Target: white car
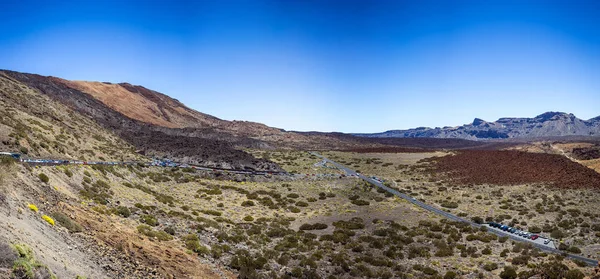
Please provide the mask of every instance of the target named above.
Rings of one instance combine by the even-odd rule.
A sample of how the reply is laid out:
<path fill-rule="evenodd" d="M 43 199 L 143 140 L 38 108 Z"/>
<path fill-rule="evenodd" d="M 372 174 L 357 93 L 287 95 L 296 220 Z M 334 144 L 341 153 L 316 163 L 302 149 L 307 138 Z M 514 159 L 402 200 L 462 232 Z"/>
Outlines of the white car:
<path fill-rule="evenodd" d="M 546 239 L 544 242 L 544 244 L 548 244 L 551 240 L 550 239 Z"/>

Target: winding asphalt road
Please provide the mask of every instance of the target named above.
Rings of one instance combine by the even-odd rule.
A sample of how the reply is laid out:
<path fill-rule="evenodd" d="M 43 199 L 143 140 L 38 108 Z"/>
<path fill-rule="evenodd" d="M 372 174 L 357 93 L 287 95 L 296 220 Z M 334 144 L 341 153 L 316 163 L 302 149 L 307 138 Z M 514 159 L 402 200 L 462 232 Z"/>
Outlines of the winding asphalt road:
<path fill-rule="evenodd" d="M 580 260 L 591 266 L 598 266 L 598 261 L 580 256 L 571 254 L 567 254 L 563 251 L 554 248 L 554 243 L 550 241 L 549 245 L 545 245 L 533 242 L 529 240 L 513 234 L 487 227 L 486 225 L 476 223 L 470 220 L 462 218 L 440 209 L 424 203 L 408 195 L 386 186 L 382 183 L 378 181 L 358 173 L 351 169 L 327 158 L 315 152 L 309 152 L 312 154 L 334 165 L 345 172 L 349 175 L 355 175 L 377 187 L 378 187 L 390 193 L 406 200 L 411 203 L 428 211 L 435 213 L 453 221 L 464 222 L 469 224 L 474 227 L 478 228 L 485 225 L 489 233 L 493 233 L 501 237 L 504 236 L 508 237 L 513 240 L 532 244 L 536 248 L 553 253 L 566 255 L 568 258 Z"/>

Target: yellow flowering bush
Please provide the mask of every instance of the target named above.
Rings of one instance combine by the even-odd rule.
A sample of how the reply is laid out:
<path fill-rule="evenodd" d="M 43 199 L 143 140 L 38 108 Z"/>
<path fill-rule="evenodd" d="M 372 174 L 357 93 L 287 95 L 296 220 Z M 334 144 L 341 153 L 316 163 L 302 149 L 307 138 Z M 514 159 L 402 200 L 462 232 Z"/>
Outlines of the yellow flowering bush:
<path fill-rule="evenodd" d="M 33 211 L 36 212 L 38 212 L 38 209 L 36 205 L 32 204 L 28 204 L 28 208 Z"/>
<path fill-rule="evenodd" d="M 43 219 L 47 222 L 53 226 L 55 225 L 55 221 L 50 217 L 46 215 L 43 215 L 42 218 Z"/>

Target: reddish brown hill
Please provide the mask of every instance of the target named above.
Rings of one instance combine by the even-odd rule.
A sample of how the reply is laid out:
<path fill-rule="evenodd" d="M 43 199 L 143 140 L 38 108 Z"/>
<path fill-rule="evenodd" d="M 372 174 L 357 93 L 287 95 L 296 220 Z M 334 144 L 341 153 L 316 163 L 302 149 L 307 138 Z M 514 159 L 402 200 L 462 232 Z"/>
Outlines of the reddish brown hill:
<path fill-rule="evenodd" d="M 531 183 L 545 183 L 566 188 L 600 188 L 600 174 L 591 169 L 574 162 L 563 156 L 554 154 L 532 153 L 517 151 L 491 151 L 471 150 L 462 151 L 455 155 L 427 159 L 433 162 L 433 174 L 442 174 L 455 181 L 462 184 L 482 184 L 513 185 Z"/>

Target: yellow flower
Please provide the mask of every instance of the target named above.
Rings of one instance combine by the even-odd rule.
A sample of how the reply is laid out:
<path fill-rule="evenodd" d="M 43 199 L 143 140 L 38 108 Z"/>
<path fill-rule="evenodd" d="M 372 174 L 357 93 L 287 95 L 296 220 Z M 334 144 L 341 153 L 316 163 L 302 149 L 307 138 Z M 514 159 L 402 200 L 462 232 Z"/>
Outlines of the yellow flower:
<path fill-rule="evenodd" d="M 55 225 L 55 221 L 50 217 L 46 215 L 43 215 L 42 218 L 43 219 L 47 222 L 53 226 Z"/>
<path fill-rule="evenodd" d="M 38 209 L 36 205 L 32 204 L 28 204 L 29 209 L 30 209 L 35 212 L 38 212 Z"/>

